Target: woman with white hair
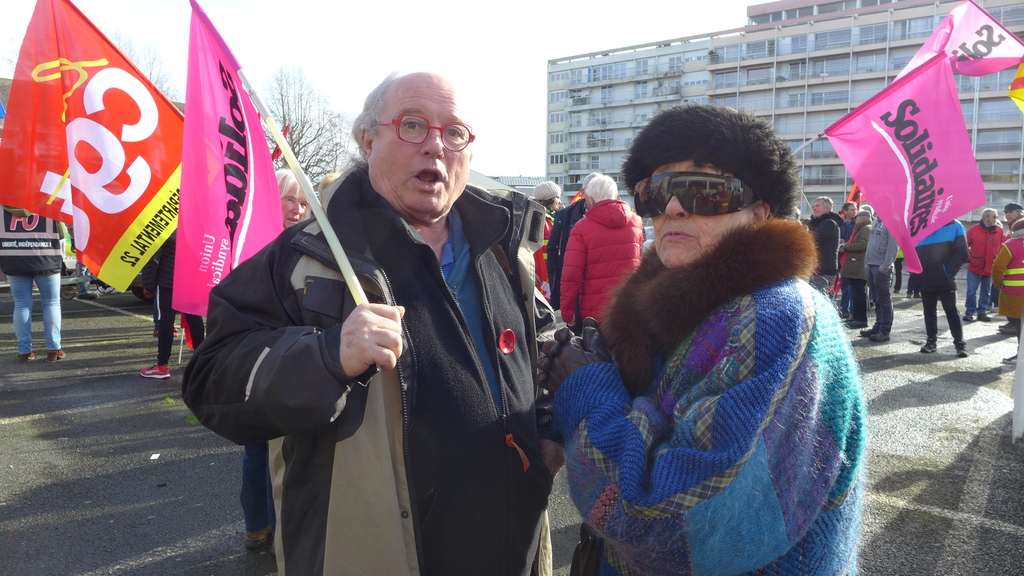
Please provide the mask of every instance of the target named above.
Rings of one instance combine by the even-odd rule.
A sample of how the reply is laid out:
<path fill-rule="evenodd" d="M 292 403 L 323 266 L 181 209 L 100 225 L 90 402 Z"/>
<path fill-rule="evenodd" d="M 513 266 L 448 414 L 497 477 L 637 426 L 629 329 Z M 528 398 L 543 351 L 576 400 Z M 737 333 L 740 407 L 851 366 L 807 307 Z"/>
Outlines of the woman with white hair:
<path fill-rule="evenodd" d="M 277 179 L 280 190 L 283 221 L 285 229 L 302 221 L 307 217 L 309 203 L 299 183 L 290 169 L 281 169 L 276 172 Z"/>
<path fill-rule="evenodd" d="M 641 220 L 624 201 L 618 200 L 617 184 L 608 176 L 598 175 L 589 182 L 585 192 L 586 214 L 572 229 L 564 257 L 560 288 L 562 321 L 571 326 L 588 316 L 600 321 L 615 287 L 639 265 L 643 239 L 643 229 Z"/>

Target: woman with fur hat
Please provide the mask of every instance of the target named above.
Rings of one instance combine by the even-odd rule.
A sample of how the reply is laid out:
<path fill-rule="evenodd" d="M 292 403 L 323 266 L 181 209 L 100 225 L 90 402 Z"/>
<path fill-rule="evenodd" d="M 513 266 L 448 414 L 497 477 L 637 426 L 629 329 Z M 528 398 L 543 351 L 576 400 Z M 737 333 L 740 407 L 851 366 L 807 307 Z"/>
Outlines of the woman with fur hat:
<path fill-rule="evenodd" d="M 697 105 L 672 108 L 656 116 L 633 142 L 622 170 L 633 191 L 638 214 L 653 218 L 656 248 L 645 253 L 638 269 L 621 285 L 601 327 L 588 321 L 582 336 L 572 340 L 564 330 L 543 346 L 538 382 L 555 392 L 554 407 L 566 441 L 568 478 L 572 497 L 594 539 L 600 574 L 854 574 L 864 480 L 865 410 L 856 362 L 833 305 L 805 281 L 816 268 L 816 245 L 809 233 L 793 218 L 800 193 L 791 150 L 763 120 L 729 108 Z"/>

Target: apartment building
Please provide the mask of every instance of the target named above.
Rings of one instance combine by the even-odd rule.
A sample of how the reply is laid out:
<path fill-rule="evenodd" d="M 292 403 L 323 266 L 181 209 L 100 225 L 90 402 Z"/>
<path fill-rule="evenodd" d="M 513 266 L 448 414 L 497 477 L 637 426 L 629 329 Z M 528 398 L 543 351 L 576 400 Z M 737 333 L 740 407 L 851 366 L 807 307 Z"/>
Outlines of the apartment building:
<path fill-rule="evenodd" d="M 741 28 L 563 58 L 549 61 L 547 175 L 568 191 L 577 190 L 581 179 L 592 170 L 610 174 L 624 187 L 618 168 L 633 137 L 652 115 L 662 108 L 693 102 L 719 104 L 746 110 L 770 120 L 780 135 L 796 149 L 814 138 L 825 128 L 888 85 L 960 0 L 940 1 L 906 0 L 847 0 L 836 2 L 785 0 L 747 7 L 748 24 Z M 963 111 L 990 207 L 1022 199 L 1022 160 L 1024 156 L 1024 113 L 1006 96 L 1016 68 L 983 77 L 956 76 Z M 824 195 L 843 200 L 854 183 L 826 138 L 821 138 L 802 150 L 798 156 L 805 195 L 810 199 Z M 1024 36 L 1024 0 L 978 0 L 978 4 L 1017 36 Z"/>

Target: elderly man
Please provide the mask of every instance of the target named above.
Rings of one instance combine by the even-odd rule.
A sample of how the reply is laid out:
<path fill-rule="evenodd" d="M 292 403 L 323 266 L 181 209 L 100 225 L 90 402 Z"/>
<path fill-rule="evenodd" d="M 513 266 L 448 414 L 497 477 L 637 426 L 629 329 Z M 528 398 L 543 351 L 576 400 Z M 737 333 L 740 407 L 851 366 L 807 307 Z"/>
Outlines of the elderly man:
<path fill-rule="evenodd" d="M 838 264 L 838 249 L 841 239 L 841 229 L 844 223 L 843 218 L 832 212 L 833 200 L 826 196 L 815 198 L 812 204 L 812 217 L 808 223 L 808 227 L 814 236 L 818 252 L 818 267 L 810 282 L 812 286 L 827 294 L 834 283 L 839 271 Z"/>
<path fill-rule="evenodd" d="M 991 321 L 988 315 L 989 301 L 992 284 L 992 265 L 1006 239 L 1006 234 L 998 222 L 996 209 L 985 209 L 982 213 L 981 221 L 968 229 L 966 236 L 969 254 L 967 278 L 967 291 L 963 321 L 972 323 L 975 319 L 986 322 Z"/>
<path fill-rule="evenodd" d="M 522 194 L 497 196 L 467 184 L 474 136 L 462 119 L 453 87 L 436 75 L 419 73 L 387 78 L 369 97 L 353 128 L 364 161 L 336 183 L 326 211 L 372 304 L 354 305 L 316 220 L 288 228 L 275 242 L 231 273 L 211 294 L 209 338 L 194 356 L 185 374 L 184 399 L 203 424 L 234 442 L 247 443 L 283 437 L 272 461 L 278 517 L 275 546 L 281 574 L 477 574 L 523 576 L 530 573 L 540 545 L 546 500 L 561 459 L 555 437 L 549 412 L 538 413 L 532 366 L 537 331 L 552 327 L 553 311 L 535 293 L 530 249 L 540 245 L 542 209 Z"/>

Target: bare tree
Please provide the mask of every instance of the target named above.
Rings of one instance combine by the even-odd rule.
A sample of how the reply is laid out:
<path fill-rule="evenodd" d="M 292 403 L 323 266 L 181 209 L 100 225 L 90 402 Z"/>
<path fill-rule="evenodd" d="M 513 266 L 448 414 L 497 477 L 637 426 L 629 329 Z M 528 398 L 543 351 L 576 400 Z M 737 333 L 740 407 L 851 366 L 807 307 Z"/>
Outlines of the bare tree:
<path fill-rule="evenodd" d="M 170 75 L 165 68 L 163 56 L 151 45 L 145 45 L 141 48 L 136 47 L 131 39 L 123 36 L 118 32 L 113 35 L 113 41 L 121 51 L 150 81 L 160 91 L 172 102 L 178 102 L 182 101 L 180 92 L 176 89 Z"/>
<path fill-rule="evenodd" d="M 333 110 L 326 95 L 314 86 L 299 68 L 278 68 L 261 96 L 281 128 L 288 127 L 287 140 L 299 163 L 315 187 L 323 175 L 340 170 L 349 161 L 350 141 L 348 135 L 350 123 L 344 115 Z M 277 168 L 286 167 L 283 156 L 275 162 Z M 270 147 L 277 145 L 270 138 Z"/>

